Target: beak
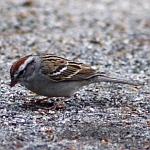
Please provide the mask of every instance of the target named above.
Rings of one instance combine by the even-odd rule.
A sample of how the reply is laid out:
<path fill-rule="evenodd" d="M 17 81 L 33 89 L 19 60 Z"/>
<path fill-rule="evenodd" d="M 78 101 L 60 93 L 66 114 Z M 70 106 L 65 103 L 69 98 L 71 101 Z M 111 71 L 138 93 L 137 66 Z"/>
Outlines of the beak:
<path fill-rule="evenodd" d="M 16 83 L 17 85 L 18 80 L 11 79 L 11 80 L 10 86 L 13 87 Z"/>

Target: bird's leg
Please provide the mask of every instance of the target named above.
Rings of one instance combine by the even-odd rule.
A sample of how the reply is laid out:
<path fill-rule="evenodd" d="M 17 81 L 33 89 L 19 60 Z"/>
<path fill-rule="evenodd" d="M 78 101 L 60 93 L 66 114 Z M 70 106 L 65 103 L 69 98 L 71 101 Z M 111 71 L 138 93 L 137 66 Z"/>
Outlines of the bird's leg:
<path fill-rule="evenodd" d="M 70 97 L 68 97 L 64 98 L 64 99 L 59 101 L 55 104 L 53 104 L 55 105 L 47 109 L 51 110 L 54 110 L 58 108 L 58 109 L 62 107 L 61 106 L 65 100 L 66 100 Z"/>
<path fill-rule="evenodd" d="M 48 99 L 52 97 L 46 97 L 41 99 L 40 99 L 35 102 L 32 102 L 32 104 L 39 104 L 43 101 Z M 31 92 L 29 92 L 31 93 L 27 95 L 30 97 L 35 97 L 40 96 L 38 94 Z"/>
<path fill-rule="evenodd" d="M 46 109 L 53 110 L 57 109 L 62 108 L 62 106 L 63 102 L 69 98 L 70 97 L 68 97 L 64 98 L 64 99 L 59 101 L 49 108 Z M 41 99 L 40 99 L 34 102 L 29 102 L 31 103 L 24 104 L 25 108 L 28 108 L 29 106 L 40 105 L 42 101 L 46 100 L 52 97 L 46 97 Z M 31 96 L 39 96 L 36 94 L 30 94 L 32 95 L 28 95 Z"/>
<path fill-rule="evenodd" d="M 32 102 L 24 104 L 24 107 L 27 108 L 30 106 L 37 105 L 38 105 L 43 101 L 48 99 L 49 98 L 51 97 L 46 97 L 41 99 L 40 99 L 34 102 Z M 37 95 L 36 94 L 36 96 L 37 96 Z"/>
<path fill-rule="evenodd" d="M 34 104 L 37 105 L 35 104 L 40 104 L 41 102 L 50 98 L 51 97 L 47 97 L 40 99 L 35 102 L 32 103 Z"/>

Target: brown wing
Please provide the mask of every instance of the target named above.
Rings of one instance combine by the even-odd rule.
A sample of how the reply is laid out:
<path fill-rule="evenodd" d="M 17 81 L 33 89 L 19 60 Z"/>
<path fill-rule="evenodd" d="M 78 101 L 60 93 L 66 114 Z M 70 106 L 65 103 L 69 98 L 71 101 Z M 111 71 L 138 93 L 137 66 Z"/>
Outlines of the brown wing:
<path fill-rule="evenodd" d="M 77 63 L 72 61 L 70 61 L 61 57 L 56 56 L 52 55 L 42 55 L 41 57 L 43 61 L 43 65 L 41 71 L 42 69 L 41 73 L 49 76 L 50 78 L 51 79 L 57 82 L 67 80 L 81 80 L 89 78 L 95 75 L 96 71 L 89 66 L 81 63 Z"/>

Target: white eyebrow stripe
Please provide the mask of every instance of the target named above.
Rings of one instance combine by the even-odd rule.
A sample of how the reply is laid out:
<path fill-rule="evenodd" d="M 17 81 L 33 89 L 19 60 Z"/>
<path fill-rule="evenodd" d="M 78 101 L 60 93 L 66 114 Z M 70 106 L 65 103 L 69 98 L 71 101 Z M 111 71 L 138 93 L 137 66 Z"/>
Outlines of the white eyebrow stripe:
<path fill-rule="evenodd" d="M 20 64 L 19 70 L 18 68 L 19 72 L 22 70 L 24 70 L 28 63 L 29 64 L 30 63 L 35 59 L 31 56 L 27 58 L 21 66 Z"/>

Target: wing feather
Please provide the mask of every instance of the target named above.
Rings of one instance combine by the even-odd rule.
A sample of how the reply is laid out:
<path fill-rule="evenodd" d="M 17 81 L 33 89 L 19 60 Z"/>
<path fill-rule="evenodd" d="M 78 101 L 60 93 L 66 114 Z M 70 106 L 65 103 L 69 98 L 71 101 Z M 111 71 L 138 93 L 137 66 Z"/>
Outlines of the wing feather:
<path fill-rule="evenodd" d="M 68 80 L 80 80 L 87 79 L 95 75 L 96 71 L 97 70 L 93 69 L 89 66 L 84 64 L 71 61 L 68 60 L 61 57 L 56 56 L 52 55 L 48 55 L 48 56 L 43 55 L 43 58 L 41 55 L 42 62 L 43 60 L 43 65 L 41 67 L 41 73 L 45 75 L 48 75 L 50 79 L 56 82 L 58 82 Z"/>

